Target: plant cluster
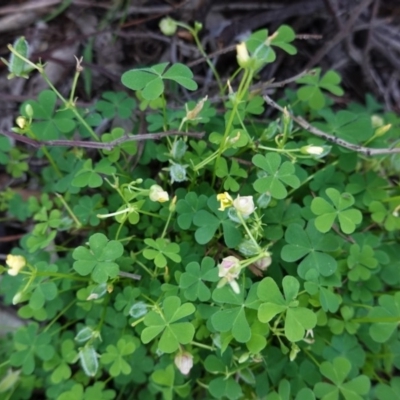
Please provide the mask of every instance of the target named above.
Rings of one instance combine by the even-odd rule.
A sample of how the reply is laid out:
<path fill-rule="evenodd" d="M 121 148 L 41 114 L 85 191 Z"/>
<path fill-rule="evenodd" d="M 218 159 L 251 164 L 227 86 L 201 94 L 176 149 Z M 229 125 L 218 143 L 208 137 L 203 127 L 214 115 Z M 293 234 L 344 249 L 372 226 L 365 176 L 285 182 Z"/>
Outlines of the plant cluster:
<path fill-rule="evenodd" d="M 400 169 L 398 152 L 399 118 L 368 97 L 365 105 L 351 103 L 338 111 L 332 96 L 343 95 L 339 75 L 333 71 L 310 70 L 297 77 L 297 90 L 287 90 L 277 104 L 254 85 L 260 70 L 276 59 L 276 50 L 295 55 L 294 31 L 283 25 L 274 34 L 260 29 L 237 47 L 238 68 L 225 85 L 214 70 L 221 92 L 217 99 L 202 98 L 182 104 L 180 94 L 198 89 L 191 70 L 186 65 L 164 63 L 123 73 L 121 82 L 130 90 L 106 93 L 88 109 L 77 107 L 74 90 L 82 70 L 79 59 L 69 98 L 65 98 L 48 80 L 43 65 L 31 63 L 24 37 L 11 46 L 10 74 L 23 78 L 36 69 L 48 83 L 49 89 L 21 105 L 15 128 L 0 138 L 0 161 L 12 178 L 27 177 L 41 189 L 41 194 L 25 201 L 14 187 L 0 192 L 0 206 L 10 219 L 30 228 L 0 268 L 3 273 L 0 292 L 6 305 L 15 305 L 25 324 L 0 342 L 0 392 L 3 399 L 17 400 L 38 397 L 57 400 L 168 399 L 325 399 L 396 399 L 400 392 L 400 333 L 399 188 L 395 177 Z M 100 136 L 95 130 L 103 121 L 132 120 L 133 133 L 116 126 Z M 174 29 L 178 25 L 189 30 L 198 42 L 199 25 L 194 28 L 167 19 L 162 26 Z M 28 168 L 31 157 L 45 161 L 41 171 Z M 358 149 L 386 149 L 381 156 L 369 157 Z M 38 147 L 11 146 L 7 135 Z M 271 105 L 280 111 L 268 120 L 265 112 Z M 320 135 L 296 122 L 307 120 Z M 148 134 L 141 131 L 140 115 L 145 117 Z"/>

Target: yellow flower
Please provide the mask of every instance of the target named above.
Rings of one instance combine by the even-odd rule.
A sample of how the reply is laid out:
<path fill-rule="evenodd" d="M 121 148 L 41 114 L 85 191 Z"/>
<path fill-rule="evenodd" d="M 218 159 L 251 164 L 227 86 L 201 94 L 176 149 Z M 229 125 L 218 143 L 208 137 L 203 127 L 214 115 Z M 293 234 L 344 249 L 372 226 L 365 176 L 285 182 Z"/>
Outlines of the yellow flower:
<path fill-rule="evenodd" d="M 217 210 L 223 211 L 227 208 L 231 207 L 233 204 L 233 200 L 229 193 L 225 192 L 217 195 L 217 199 L 220 203 L 220 208 Z"/>
<path fill-rule="evenodd" d="M 9 267 L 8 273 L 9 275 L 16 276 L 22 268 L 26 265 L 26 261 L 24 257 L 19 255 L 13 255 L 9 254 L 6 259 L 6 263 Z"/>

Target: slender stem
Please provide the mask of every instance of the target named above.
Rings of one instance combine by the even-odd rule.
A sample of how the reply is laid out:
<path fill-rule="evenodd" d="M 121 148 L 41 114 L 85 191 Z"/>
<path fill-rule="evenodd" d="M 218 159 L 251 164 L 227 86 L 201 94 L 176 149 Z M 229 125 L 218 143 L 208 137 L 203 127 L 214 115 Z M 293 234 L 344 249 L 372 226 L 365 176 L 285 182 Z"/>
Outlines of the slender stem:
<path fill-rule="evenodd" d="M 73 220 L 74 220 L 77 227 L 79 230 L 82 226 L 82 224 L 78 219 L 75 214 L 64 199 L 63 196 L 58 193 L 55 193 L 55 194 L 60 200 L 61 201 L 68 212 Z"/>
<path fill-rule="evenodd" d="M 237 212 L 237 215 L 247 234 L 251 240 L 261 253 L 261 249 L 258 243 L 253 236 L 246 223 L 245 220 L 240 212 Z"/>

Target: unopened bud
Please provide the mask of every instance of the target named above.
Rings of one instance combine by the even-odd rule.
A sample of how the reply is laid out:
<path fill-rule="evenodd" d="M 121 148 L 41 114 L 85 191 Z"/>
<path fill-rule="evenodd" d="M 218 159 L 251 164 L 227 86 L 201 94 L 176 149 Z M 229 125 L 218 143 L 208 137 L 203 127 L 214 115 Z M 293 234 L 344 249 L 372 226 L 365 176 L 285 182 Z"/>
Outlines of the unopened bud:
<path fill-rule="evenodd" d="M 248 52 L 247 47 L 245 42 L 241 42 L 240 44 L 236 45 L 237 56 L 237 60 L 240 67 L 245 68 L 249 67 L 251 60 Z"/>
<path fill-rule="evenodd" d="M 169 17 L 166 17 L 161 20 L 159 24 L 159 27 L 162 33 L 167 36 L 171 36 L 174 35 L 177 30 L 177 26 L 176 21 Z"/>
<path fill-rule="evenodd" d="M 21 116 L 20 116 L 16 118 L 16 122 L 17 126 L 21 129 L 24 129 L 26 126 L 27 125 L 27 121 L 25 117 Z"/>
<path fill-rule="evenodd" d="M 185 119 L 188 120 L 195 120 L 202 109 L 206 100 L 207 100 L 208 96 L 205 96 L 204 98 L 199 101 L 196 105 L 193 110 L 187 111 Z"/>
<path fill-rule="evenodd" d="M 24 110 L 26 114 L 29 117 L 27 118 L 32 118 L 33 116 L 33 109 L 31 105 L 32 104 L 26 104 L 25 106 L 25 110 Z"/>
<path fill-rule="evenodd" d="M 387 124 L 383 126 L 382 126 L 377 129 L 376 130 L 374 134 L 375 137 L 379 137 L 384 135 L 387 131 L 389 131 L 392 126 L 392 124 Z"/>
<path fill-rule="evenodd" d="M 189 352 L 183 351 L 185 352 L 181 352 L 176 355 L 174 361 L 176 366 L 180 372 L 184 375 L 190 374 L 189 373 L 193 366 L 193 356 Z"/>

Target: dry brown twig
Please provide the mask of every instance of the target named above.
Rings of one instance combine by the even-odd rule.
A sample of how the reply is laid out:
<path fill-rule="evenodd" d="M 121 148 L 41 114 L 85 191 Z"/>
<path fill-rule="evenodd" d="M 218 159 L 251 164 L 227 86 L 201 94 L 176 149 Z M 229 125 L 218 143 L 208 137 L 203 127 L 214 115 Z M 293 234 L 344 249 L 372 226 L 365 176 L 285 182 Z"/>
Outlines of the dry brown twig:
<path fill-rule="evenodd" d="M 289 115 L 291 119 L 303 128 L 311 133 L 316 136 L 323 138 L 328 141 L 332 143 L 336 144 L 340 146 L 368 156 L 384 155 L 391 154 L 396 154 L 400 153 L 400 147 L 390 148 L 370 148 L 348 142 L 344 140 L 329 134 L 315 127 L 301 117 L 294 115 L 286 110 L 274 101 L 267 95 L 264 95 L 264 98 L 267 104 L 280 111 Z"/>
<path fill-rule="evenodd" d="M 123 143 L 131 141 L 158 140 L 163 137 L 180 135 L 183 136 L 188 136 L 201 139 L 204 136 L 204 132 L 191 132 L 169 131 L 167 132 L 150 133 L 131 135 L 127 135 L 113 141 L 104 143 L 100 142 L 73 140 L 54 140 L 42 141 L 29 138 L 13 132 L 0 132 L 0 134 L 29 145 L 35 148 L 39 148 L 43 146 L 56 146 L 77 147 L 97 149 L 107 150 L 111 150 L 115 147 Z"/>

